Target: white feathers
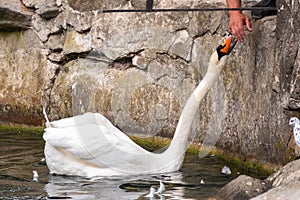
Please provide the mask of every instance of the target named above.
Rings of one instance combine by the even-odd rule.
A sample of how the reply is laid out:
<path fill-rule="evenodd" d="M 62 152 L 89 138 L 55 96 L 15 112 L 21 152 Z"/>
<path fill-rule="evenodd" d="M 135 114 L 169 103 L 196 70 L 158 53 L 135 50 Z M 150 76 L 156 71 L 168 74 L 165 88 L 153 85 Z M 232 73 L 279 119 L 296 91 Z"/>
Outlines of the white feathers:
<path fill-rule="evenodd" d="M 33 170 L 33 180 L 34 182 L 38 182 L 38 178 L 39 176 L 37 171 L 35 170 Z"/>
<path fill-rule="evenodd" d="M 294 138 L 296 143 L 300 148 L 300 120 L 296 117 L 292 117 L 289 121 L 289 125 L 293 126 L 293 130 Z"/>
<path fill-rule="evenodd" d="M 231 173 L 231 172 L 230 168 L 225 165 L 222 169 L 221 172 L 222 173 L 228 175 L 232 174 Z"/>

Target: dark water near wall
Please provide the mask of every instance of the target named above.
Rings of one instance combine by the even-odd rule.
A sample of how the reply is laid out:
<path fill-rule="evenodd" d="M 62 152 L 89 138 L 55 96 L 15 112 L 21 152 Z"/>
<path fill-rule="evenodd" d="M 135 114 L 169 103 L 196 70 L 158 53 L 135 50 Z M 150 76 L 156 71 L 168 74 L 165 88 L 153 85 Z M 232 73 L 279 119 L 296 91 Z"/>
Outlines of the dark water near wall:
<path fill-rule="evenodd" d="M 55 176 L 48 174 L 48 170 L 44 161 L 40 161 L 44 158 L 43 152 L 44 144 L 42 136 L 25 133 L 2 132 L 0 135 L 0 199 L 86 199 L 90 200 L 97 199 L 116 199 L 120 200 L 141 199 L 150 199 L 143 196 L 147 195 L 151 186 L 157 188 L 159 184 L 158 180 L 162 180 L 165 184 L 166 190 L 161 198 L 157 195 L 155 199 L 204 199 L 215 194 L 217 190 L 234 178 L 238 172 L 233 172 L 232 176 L 221 174 L 221 169 L 225 163 L 213 156 L 201 159 L 197 157 L 187 157 L 182 171 L 169 174 L 164 174 L 141 176 L 113 177 L 93 180 L 79 177 Z M 39 173 L 39 182 L 33 182 L 33 169 Z M 205 183 L 201 183 L 202 178 Z"/>

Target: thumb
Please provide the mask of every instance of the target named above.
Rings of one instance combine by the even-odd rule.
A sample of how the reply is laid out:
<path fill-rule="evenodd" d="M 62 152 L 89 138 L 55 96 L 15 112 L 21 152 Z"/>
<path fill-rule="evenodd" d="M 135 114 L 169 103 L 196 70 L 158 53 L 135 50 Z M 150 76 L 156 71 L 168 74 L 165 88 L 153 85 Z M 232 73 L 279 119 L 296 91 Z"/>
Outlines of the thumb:
<path fill-rule="evenodd" d="M 248 31 L 252 31 L 251 23 L 249 18 L 247 17 L 246 16 L 245 21 L 246 27 Z"/>

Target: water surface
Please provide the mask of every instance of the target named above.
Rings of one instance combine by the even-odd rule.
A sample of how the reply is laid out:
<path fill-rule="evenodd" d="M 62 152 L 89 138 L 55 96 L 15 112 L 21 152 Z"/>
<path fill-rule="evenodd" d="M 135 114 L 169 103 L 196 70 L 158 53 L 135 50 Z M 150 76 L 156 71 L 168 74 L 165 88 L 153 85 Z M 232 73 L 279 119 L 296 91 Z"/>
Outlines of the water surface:
<path fill-rule="evenodd" d="M 165 174 L 161 174 L 137 176 L 115 177 L 92 179 L 86 179 L 81 177 L 59 176 L 49 175 L 46 163 L 42 160 L 44 156 L 43 150 L 44 146 L 44 142 L 41 135 L 19 132 L 2 132 L 0 134 L 0 144 L 1 148 L 0 155 L 0 199 L 72 199 L 105 200 L 116 199 L 120 200 L 141 199 L 150 199 L 145 197 L 149 192 L 151 186 L 158 188 L 160 179 L 164 182 L 166 189 L 162 196 L 157 196 L 153 199 L 205 199 L 215 194 L 217 190 L 230 181 L 237 175 L 237 171 L 233 171 L 232 175 L 226 175 L 221 173 L 221 168 L 225 165 L 224 161 L 212 156 L 200 159 L 196 156 L 190 156 L 186 158 L 183 168 L 180 172 Z M 39 175 L 38 182 L 33 181 L 33 170 L 37 171 Z"/>

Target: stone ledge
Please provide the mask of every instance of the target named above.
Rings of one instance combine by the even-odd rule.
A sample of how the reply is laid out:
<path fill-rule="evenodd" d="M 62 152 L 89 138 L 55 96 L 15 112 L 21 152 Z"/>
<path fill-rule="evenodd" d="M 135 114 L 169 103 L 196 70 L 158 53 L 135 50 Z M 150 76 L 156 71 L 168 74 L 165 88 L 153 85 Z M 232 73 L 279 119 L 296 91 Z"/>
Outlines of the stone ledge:
<path fill-rule="evenodd" d="M 0 30 L 11 31 L 16 30 L 27 29 L 32 26 L 31 25 L 31 20 L 32 14 L 19 2 L 21 1 L 13 0 L 12 1 L 8 1 L 6 2 L 0 1 Z"/>

